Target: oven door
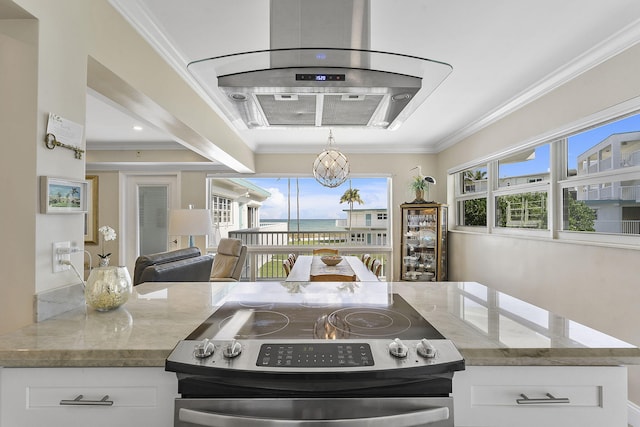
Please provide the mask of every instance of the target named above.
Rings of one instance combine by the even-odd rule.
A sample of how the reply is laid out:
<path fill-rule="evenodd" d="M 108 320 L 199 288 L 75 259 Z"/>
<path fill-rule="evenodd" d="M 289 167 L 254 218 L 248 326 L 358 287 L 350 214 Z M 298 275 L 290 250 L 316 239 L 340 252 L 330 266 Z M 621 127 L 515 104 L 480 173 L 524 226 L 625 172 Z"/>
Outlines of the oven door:
<path fill-rule="evenodd" d="M 253 427 L 302 426 L 395 427 L 453 427 L 453 400 L 449 397 L 424 397 L 406 398 L 351 398 L 329 399 L 308 398 L 252 399 L 212 399 L 208 398 L 176 399 L 175 414 L 175 427 Z"/>

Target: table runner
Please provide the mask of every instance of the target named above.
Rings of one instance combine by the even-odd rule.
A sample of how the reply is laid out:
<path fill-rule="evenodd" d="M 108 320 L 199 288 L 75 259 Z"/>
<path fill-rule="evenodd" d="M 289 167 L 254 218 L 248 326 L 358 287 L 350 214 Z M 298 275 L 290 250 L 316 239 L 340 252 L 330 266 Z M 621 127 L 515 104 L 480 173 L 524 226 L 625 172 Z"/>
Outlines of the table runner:
<path fill-rule="evenodd" d="M 320 256 L 313 256 L 310 271 L 310 276 L 327 275 L 332 275 L 336 274 L 350 276 L 355 275 L 355 272 L 347 261 L 343 258 L 340 263 L 335 266 L 328 266 L 323 263 Z"/>

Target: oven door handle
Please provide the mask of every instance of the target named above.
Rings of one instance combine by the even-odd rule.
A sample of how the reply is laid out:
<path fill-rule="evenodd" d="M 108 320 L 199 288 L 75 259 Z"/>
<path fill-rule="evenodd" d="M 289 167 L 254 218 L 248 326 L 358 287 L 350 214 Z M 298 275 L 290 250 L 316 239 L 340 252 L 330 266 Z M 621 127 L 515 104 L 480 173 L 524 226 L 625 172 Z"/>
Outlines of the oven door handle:
<path fill-rule="evenodd" d="M 410 427 L 426 425 L 437 422 L 449 420 L 449 407 L 436 407 L 423 410 L 377 417 L 370 417 L 347 419 L 343 418 L 337 419 L 305 420 L 286 419 L 280 418 L 274 419 L 238 416 L 205 411 L 201 411 L 185 408 L 179 408 L 179 420 L 196 426 L 211 427 L 265 427 L 288 426 L 329 426 L 338 425 L 342 427 L 386 427 L 390 426 L 399 427 Z"/>

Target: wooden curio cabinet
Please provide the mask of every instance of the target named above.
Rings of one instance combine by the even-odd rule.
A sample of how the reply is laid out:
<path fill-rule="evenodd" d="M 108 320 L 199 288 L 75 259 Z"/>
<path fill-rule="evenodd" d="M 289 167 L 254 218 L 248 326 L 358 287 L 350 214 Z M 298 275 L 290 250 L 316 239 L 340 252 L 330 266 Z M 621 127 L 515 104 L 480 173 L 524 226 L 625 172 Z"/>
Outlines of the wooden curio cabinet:
<path fill-rule="evenodd" d="M 447 281 L 447 205 L 435 203 L 406 203 L 401 205 L 402 233 L 401 241 L 402 245 L 400 263 L 401 279 L 411 281 Z"/>

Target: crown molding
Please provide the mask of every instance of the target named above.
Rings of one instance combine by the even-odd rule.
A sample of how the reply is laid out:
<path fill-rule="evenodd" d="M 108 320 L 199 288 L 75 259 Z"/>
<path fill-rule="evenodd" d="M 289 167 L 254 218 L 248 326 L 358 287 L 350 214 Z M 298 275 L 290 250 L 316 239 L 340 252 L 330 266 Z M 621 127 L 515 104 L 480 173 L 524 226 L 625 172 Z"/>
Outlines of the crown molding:
<path fill-rule="evenodd" d="M 640 18 L 578 57 L 573 61 L 561 67 L 549 74 L 508 101 L 476 121 L 468 125 L 436 144 L 435 151 L 440 152 L 458 143 L 486 127 L 509 115 L 513 112 L 549 93 L 629 48 L 640 42 Z"/>

